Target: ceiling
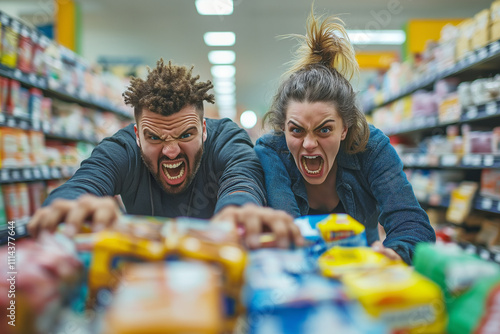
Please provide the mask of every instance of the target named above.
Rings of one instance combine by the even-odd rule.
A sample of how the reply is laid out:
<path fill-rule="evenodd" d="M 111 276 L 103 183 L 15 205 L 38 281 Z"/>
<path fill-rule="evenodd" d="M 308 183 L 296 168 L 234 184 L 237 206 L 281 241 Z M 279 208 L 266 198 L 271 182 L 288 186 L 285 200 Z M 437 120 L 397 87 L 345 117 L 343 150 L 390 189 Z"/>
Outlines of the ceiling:
<path fill-rule="evenodd" d="M 294 40 L 279 40 L 277 36 L 293 33 L 304 34 L 306 20 L 311 8 L 311 1 L 299 0 L 234 0 L 234 13 L 229 16 L 202 16 L 197 13 L 193 0 L 80 0 L 82 7 L 82 56 L 93 62 L 100 56 L 115 57 L 140 57 L 151 67 L 161 57 L 183 65 L 195 65 L 195 70 L 204 80 L 211 79 L 210 66 L 207 55 L 210 50 L 227 49 L 236 51 L 236 92 L 238 110 L 253 109 L 259 114 L 264 113 L 278 84 L 280 76 L 286 69 L 285 63 L 291 59 L 295 44 Z M 348 29 L 372 29 L 378 26 L 384 29 L 399 29 L 411 18 L 453 18 L 470 17 L 479 11 L 490 6 L 493 0 L 360 0 L 340 1 L 315 0 L 315 9 L 317 13 L 339 14 L 346 23 Z M 51 11 L 53 0 L 42 0 L 32 1 L 24 0 L 8 1 L 0 0 L 0 9 L 26 17 L 42 17 Z M 207 47 L 202 39 L 205 31 L 235 31 L 237 43 L 232 47 Z M 396 16 L 389 12 L 394 7 L 400 12 Z"/>

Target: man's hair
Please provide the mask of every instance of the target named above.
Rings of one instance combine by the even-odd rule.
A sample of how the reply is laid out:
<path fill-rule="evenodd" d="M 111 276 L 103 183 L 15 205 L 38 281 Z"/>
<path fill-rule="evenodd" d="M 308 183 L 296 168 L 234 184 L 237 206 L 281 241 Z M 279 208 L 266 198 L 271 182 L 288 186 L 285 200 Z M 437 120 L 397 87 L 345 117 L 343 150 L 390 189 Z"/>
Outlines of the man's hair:
<path fill-rule="evenodd" d="M 125 103 L 133 107 L 135 120 L 138 122 L 142 113 L 142 109 L 145 108 L 152 112 L 162 115 L 168 116 L 180 111 L 184 107 L 188 105 L 194 105 L 199 112 L 201 117 L 203 117 L 203 100 L 214 104 L 214 95 L 206 92 L 213 88 L 211 81 L 203 82 L 197 82 L 200 75 L 192 76 L 193 65 L 189 70 L 184 66 L 180 66 L 172 65 L 170 60 L 166 66 L 162 58 L 157 62 L 157 66 L 152 70 L 148 68 L 148 73 L 146 81 L 136 77 L 132 77 L 129 85 L 123 95 Z"/>

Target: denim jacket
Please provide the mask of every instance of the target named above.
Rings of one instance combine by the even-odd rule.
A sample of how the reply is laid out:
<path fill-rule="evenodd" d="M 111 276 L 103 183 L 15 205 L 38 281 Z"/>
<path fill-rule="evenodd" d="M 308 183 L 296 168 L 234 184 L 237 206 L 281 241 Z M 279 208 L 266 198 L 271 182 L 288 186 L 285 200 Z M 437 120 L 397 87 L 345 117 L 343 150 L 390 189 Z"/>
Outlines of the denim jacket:
<path fill-rule="evenodd" d="M 405 262 L 410 264 L 416 244 L 423 241 L 435 242 L 435 233 L 429 222 L 426 212 L 421 208 L 405 175 L 402 162 L 386 136 L 379 130 L 370 125 L 370 137 L 365 151 L 355 154 L 348 154 L 341 148 L 337 156 L 338 169 L 336 179 L 336 189 L 347 213 L 365 226 L 369 245 L 379 239 L 377 225 L 378 221 L 384 227 L 386 234 L 384 246 L 395 250 Z M 303 179 L 288 148 L 283 134 L 271 133 L 258 138 L 255 149 L 264 170 L 268 202 L 271 207 L 285 211 L 296 217 L 307 215 L 309 211 L 307 193 Z"/>

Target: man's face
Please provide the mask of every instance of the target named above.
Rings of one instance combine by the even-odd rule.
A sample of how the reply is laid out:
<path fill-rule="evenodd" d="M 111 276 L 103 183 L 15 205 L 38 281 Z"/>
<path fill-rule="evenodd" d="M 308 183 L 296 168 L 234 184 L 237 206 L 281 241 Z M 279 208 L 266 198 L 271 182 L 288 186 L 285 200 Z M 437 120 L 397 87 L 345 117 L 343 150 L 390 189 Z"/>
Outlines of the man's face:
<path fill-rule="evenodd" d="M 188 105 L 173 115 L 165 116 L 154 113 L 144 108 L 138 124 L 135 125 L 136 141 L 140 149 L 143 160 L 156 180 L 168 194 L 177 194 L 186 190 L 193 180 L 200 165 L 203 151 L 203 144 L 207 136 L 205 120 L 200 120 L 199 114 L 194 105 Z"/>

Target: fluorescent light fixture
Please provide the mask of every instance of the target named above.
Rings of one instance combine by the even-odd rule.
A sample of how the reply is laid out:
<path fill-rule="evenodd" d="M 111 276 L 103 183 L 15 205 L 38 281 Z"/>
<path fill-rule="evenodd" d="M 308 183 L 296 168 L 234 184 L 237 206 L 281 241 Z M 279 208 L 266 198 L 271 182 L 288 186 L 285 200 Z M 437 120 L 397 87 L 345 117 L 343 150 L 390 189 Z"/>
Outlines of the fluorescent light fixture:
<path fill-rule="evenodd" d="M 205 43 L 209 46 L 231 46 L 235 44 L 235 36 L 234 32 L 208 32 L 204 34 L 204 39 Z"/>
<path fill-rule="evenodd" d="M 234 94 L 225 94 L 221 95 L 216 95 L 216 103 L 221 106 L 235 106 L 236 102 L 236 99 Z"/>
<path fill-rule="evenodd" d="M 218 94 L 233 94 L 235 91 L 235 85 L 231 85 L 233 86 L 215 86 L 214 89 L 215 93 Z"/>
<path fill-rule="evenodd" d="M 220 118 L 227 118 L 234 119 L 234 118 L 236 115 L 236 108 L 234 107 L 230 108 L 219 108 L 219 114 Z"/>
<path fill-rule="evenodd" d="M 231 15 L 233 12 L 233 0 L 196 0 L 195 5 L 197 10 L 200 15 Z"/>
<path fill-rule="evenodd" d="M 234 51 L 226 50 L 218 50 L 214 51 L 210 51 L 208 54 L 208 58 L 211 64 L 233 64 L 235 61 L 235 53 Z"/>
<path fill-rule="evenodd" d="M 251 110 L 247 110 L 242 113 L 240 117 L 240 122 L 243 127 L 249 129 L 253 128 L 257 123 L 257 116 L 255 112 Z"/>
<path fill-rule="evenodd" d="M 406 39 L 405 31 L 401 30 L 348 30 L 347 32 L 350 40 L 353 44 L 364 45 L 370 45 L 374 44 L 379 45 L 400 45 L 404 43 Z"/>
<path fill-rule="evenodd" d="M 212 76 L 215 78 L 227 78 L 234 77 L 235 75 L 235 67 L 232 65 L 214 65 L 216 66 L 212 66 L 211 71 Z"/>

